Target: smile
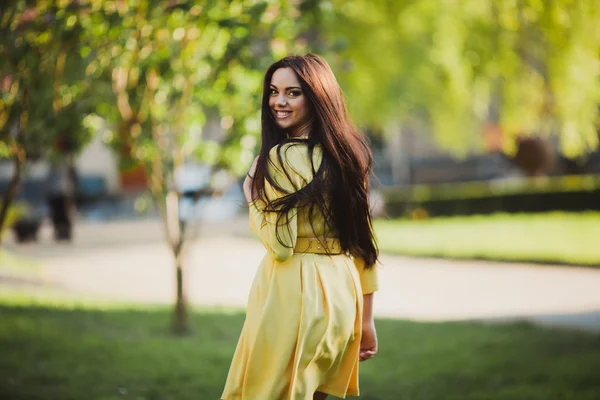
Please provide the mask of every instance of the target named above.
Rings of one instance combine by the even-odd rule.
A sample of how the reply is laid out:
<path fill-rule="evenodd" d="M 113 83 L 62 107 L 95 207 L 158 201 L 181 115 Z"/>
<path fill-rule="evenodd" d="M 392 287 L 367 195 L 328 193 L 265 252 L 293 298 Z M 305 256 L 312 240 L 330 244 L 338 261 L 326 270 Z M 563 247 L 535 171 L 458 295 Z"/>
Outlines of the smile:
<path fill-rule="evenodd" d="M 275 112 L 278 119 L 283 119 L 289 117 L 291 115 L 291 111 L 277 111 Z"/>

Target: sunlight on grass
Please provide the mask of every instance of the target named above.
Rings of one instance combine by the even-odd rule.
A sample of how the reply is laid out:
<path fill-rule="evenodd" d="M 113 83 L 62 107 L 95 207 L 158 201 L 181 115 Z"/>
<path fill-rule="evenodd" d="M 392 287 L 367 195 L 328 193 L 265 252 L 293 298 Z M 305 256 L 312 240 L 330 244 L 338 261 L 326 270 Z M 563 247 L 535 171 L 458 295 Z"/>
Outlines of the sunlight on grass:
<path fill-rule="evenodd" d="M 600 265 L 600 247 L 597 242 L 600 237 L 600 213 L 548 213 L 544 214 L 500 214 L 489 216 L 438 218 L 418 221 L 402 220 L 377 220 L 374 225 L 380 247 L 383 252 L 396 253 L 409 255 L 506 260 L 567 263 L 571 264 Z"/>

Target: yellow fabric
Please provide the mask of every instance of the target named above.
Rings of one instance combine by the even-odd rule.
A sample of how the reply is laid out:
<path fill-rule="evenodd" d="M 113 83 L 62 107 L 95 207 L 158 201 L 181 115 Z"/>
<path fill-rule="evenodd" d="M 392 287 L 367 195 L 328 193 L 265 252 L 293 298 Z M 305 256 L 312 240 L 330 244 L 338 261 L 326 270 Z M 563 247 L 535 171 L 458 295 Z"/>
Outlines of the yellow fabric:
<path fill-rule="evenodd" d="M 297 237 L 294 252 L 295 254 L 302 253 L 328 254 L 335 255 L 343 253 L 339 239 L 335 238 L 327 238 L 305 237 Z"/>
<path fill-rule="evenodd" d="M 306 210 L 290 210 L 284 224 L 277 225 L 277 213 L 264 212 L 265 201 L 256 200 L 249 207 L 251 228 L 259 237 L 267 252 L 260 265 L 249 294 L 245 323 L 235 352 L 221 399 L 228 400 L 310 400 L 316 390 L 343 398 L 348 395 L 358 396 L 358 358 L 360 345 L 363 295 L 377 290 L 377 271 L 375 266 L 366 270 L 362 262 L 345 255 L 293 254 L 297 237 L 317 236 L 328 237 L 322 216 L 313 217 L 314 233 L 311 227 Z M 312 180 L 313 175 L 307 145 L 294 143 L 282 146 L 283 167 L 278 160 L 275 147 L 270 153 L 271 173 L 281 187 L 291 191 L 298 190 Z M 265 192 L 271 199 L 281 196 L 272 186 L 265 182 Z M 316 171 L 323 157 L 320 148 L 316 146 L 313 156 Z"/>

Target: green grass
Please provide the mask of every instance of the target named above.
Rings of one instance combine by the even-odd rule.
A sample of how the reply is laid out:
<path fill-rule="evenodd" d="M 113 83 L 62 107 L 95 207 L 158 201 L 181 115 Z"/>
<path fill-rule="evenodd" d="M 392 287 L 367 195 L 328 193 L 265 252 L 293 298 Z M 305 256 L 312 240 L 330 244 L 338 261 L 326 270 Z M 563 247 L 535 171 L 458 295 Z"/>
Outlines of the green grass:
<path fill-rule="evenodd" d="M 501 214 L 485 216 L 437 218 L 421 220 L 375 220 L 375 228 L 380 248 L 384 252 L 412 255 L 460 258 L 479 258 L 496 260 L 546 262 L 600 266 L 600 246 L 597 241 L 600 236 L 600 213 L 547 213 L 545 214 Z"/>
<path fill-rule="evenodd" d="M 108 400 L 115 399 L 158 400 L 199 400 L 219 398 L 244 317 L 242 313 L 212 309 L 196 310 L 191 317 L 192 335 L 181 338 L 168 334 L 170 311 L 165 308 L 130 309 L 124 306 L 73 306 L 59 302 L 54 306 L 29 303 L 23 299 L 0 298 L 0 398 L 15 400 Z M 600 398 L 600 335 L 564 330 L 552 330 L 521 323 L 496 325 L 469 323 L 420 323 L 380 319 L 377 323 L 381 349 L 376 359 L 361 365 L 361 398 L 368 400 L 434 400 L 517 399 L 538 400 L 565 399 L 588 400 Z"/>

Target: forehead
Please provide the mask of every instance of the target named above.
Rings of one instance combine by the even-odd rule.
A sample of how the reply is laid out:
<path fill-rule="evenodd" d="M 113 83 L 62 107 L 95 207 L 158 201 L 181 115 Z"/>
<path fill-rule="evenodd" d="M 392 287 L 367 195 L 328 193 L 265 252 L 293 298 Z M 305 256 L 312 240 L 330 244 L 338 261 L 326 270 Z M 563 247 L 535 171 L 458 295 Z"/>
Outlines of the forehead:
<path fill-rule="evenodd" d="M 280 68 L 275 71 L 272 76 L 270 84 L 276 87 L 280 88 L 284 88 L 292 86 L 301 87 L 300 83 L 296 74 L 291 68 L 285 67 L 287 68 Z"/>

